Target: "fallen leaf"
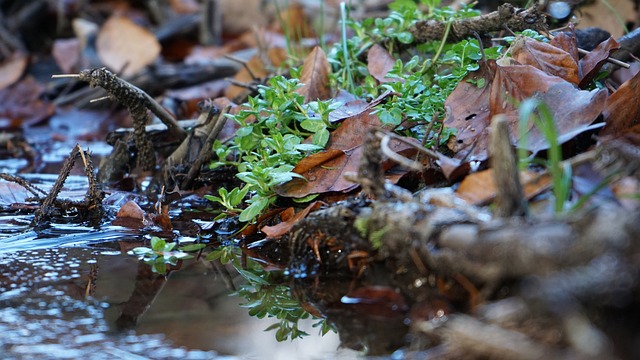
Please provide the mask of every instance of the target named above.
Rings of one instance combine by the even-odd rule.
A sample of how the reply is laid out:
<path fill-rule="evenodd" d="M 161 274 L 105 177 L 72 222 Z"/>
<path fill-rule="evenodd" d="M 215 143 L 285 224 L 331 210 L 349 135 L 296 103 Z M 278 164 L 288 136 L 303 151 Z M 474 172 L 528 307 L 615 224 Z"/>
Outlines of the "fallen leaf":
<path fill-rule="evenodd" d="M 618 42 L 612 38 L 609 39 L 601 43 L 593 50 L 584 56 L 579 63 L 581 68 L 582 76 L 579 85 L 580 89 L 586 87 L 598 73 L 601 68 L 604 64 L 611 53 L 620 48 L 620 46 Z"/>
<path fill-rule="evenodd" d="M 591 125 L 599 116 L 605 107 L 607 100 L 607 90 L 603 89 L 595 89 L 591 91 L 577 89 L 571 84 L 565 82 L 552 85 L 547 91 L 539 96 L 539 99 L 548 106 L 552 113 L 558 137 L 558 143 L 562 144 L 567 141 L 584 132 L 600 128 L 603 123 Z M 535 153 L 548 148 L 549 144 L 537 127 L 532 127 L 526 135 L 525 148 Z M 513 131 L 517 126 L 516 122 L 513 127 Z M 519 135 L 519 140 L 524 135 Z M 571 99 L 571 101 L 566 101 L 566 99 Z"/>
<path fill-rule="evenodd" d="M 496 197 L 496 186 L 494 178 L 494 173 L 492 169 L 489 169 L 470 174 L 461 182 L 456 192 L 458 196 L 472 205 L 479 206 L 485 205 L 491 202 Z M 525 171 L 520 173 L 520 180 L 523 186 L 524 197 L 528 200 L 541 193 L 549 189 L 551 185 L 551 177 L 546 174 L 541 175 L 530 171 Z"/>
<path fill-rule="evenodd" d="M 394 82 L 404 82 L 404 79 L 386 77 L 388 73 L 396 63 L 396 59 L 391 56 L 383 47 L 375 43 L 369 50 L 367 56 L 368 60 L 367 65 L 367 69 L 372 76 L 381 83 Z"/>
<path fill-rule="evenodd" d="M 343 105 L 333 111 L 329 115 L 329 122 L 334 123 L 350 117 L 358 115 L 369 109 L 370 109 L 382 102 L 386 98 L 391 95 L 391 91 L 387 90 L 369 103 L 363 100 L 357 98 L 353 95 L 341 89 L 334 98 L 334 101 L 343 103 Z"/>
<path fill-rule="evenodd" d="M 538 98 L 547 105 L 553 116 L 558 136 L 561 143 L 569 140 L 582 132 L 592 129 L 590 126 L 599 115 L 604 107 L 607 96 L 606 90 L 595 90 L 591 91 L 579 90 L 571 84 L 558 77 L 547 74 L 534 67 L 526 65 L 514 65 L 510 66 L 498 66 L 492 88 L 490 103 L 491 115 L 504 114 L 507 118 L 513 145 L 518 144 L 517 139 L 521 138 L 518 116 L 518 103 L 529 98 Z M 528 123 L 525 129 L 527 140 L 524 147 L 534 153 L 546 149 L 549 145 L 539 130 L 532 123 Z M 477 151 L 485 151 L 488 143 L 488 130 L 481 134 Z"/>
<path fill-rule="evenodd" d="M 530 65 L 535 67 L 550 75 L 555 75 L 573 84 L 578 84 L 580 80 L 578 64 L 571 54 L 562 49 L 551 44 L 536 40 L 529 37 L 517 36 L 510 48 L 513 59 L 524 65 Z"/>
<path fill-rule="evenodd" d="M 125 17 L 117 16 L 113 16 L 104 23 L 98 34 L 96 41 L 96 48 L 99 58 L 104 65 L 125 77 L 129 77 L 137 73 L 148 65 L 154 62 L 160 53 L 161 47 L 154 34 Z"/>
<path fill-rule="evenodd" d="M 263 60 L 263 57 L 257 54 L 250 58 L 246 65 L 242 67 L 234 77 L 234 81 L 249 86 L 261 82 L 269 73 L 268 69 L 272 68 L 276 68 L 282 64 L 286 58 L 286 52 L 283 48 L 277 47 L 272 47 L 267 50 L 267 59 L 269 63 L 265 64 Z M 231 84 L 226 90 L 224 96 L 233 100 L 244 97 L 251 91 L 244 87 Z"/>
<path fill-rule="evenodd" d="M 129 201 L 121 207 L 116 215 L 116 218 L 127 218 L 136 219 L 142 221 L 146 214 L 135 201 Z"/>
<path fill-rule="evenodd" d="M 61 71 L 66 74 L 75 73 L 79 70 L 77 66 L 80 62 L 80 41 L 76 38 L 71 38 L 69 39 L 58 39 L 54 41 L 52 49 L 52 55 Z"/>
<path fill-rule="evenodd" d="M 298 198 L 313 194 L 331 192 L 347 192 L 355 189 L 358 185 L 344 178 L 345 173 L 357 172 L 362 154 L 362 145 L 367 134 L 372 129 L 382 127 L 379 117 L 369 111 L 344 120 L 340 127 L 332 133 L 325 152 L 312 155 L 292 171 L 303 175 L 305 179 L 296 178 L 276 188 L 276 192 L 281 196 Z M 405 156 L 412 156 L 416 151 L 414 147 L 393 139 L 388 143 L 391 150 Z M 392 166 L 392 162 L 385 162 L 382 167 L 386 170 Z M 406 139 L 411 142 L 414 139 Z"/>
<path fill-rule="evenodd" d="M 627 130 L 639 123 L 640 119 L 640 97 L 637 95 L 640 94 L 640 72 L 624 83 L 607 99 L 603 114 L 604 121 L 606 125 L 600 134 L 603 135 L 612 135 L 616 136 L 621 135 Z"/>
<path fill-rule="evenodd" d="M 28 56 L 24 53 L 20 51 L 16 51 L 4 60 L 0 65 L 0 90 L 5 88 L 13 84 L 21 78 L 28 64 Z"/>
<path fill-rule="evenodd" d="M 591 125 L 604 108 L 607 96 L 606 90 L 581 91 L 560 77 L 550 75 L 531 65 L 502 65 L 487 62 L 481 65 L 480 70 L 474 73 L 476 78 L 470 78 L 470 73 L 455 89 L 445 103 L 447 114 L 444 124 L 457 130 L 456 136 L 448 144 L 449 148 L 456 152 L 455 158 L 483 161 L 487 159 L 487 149 L 489 142 L 489 127 L 492 116 L 504 113 L 509 125 L 512 143 L 516 145 L 521 136 L 518 115 L 518 107 L 521 101 L 530 98 L 538 98 L 548 106 L 554 118 L 560 143 L 564 142 L 583 132 L 596 128 L 602 125 Z M 527 140 L 525 147 L 534 153 L 545 149 L 549 146 L 540 131 L 530 122 L 525 128 Z M 491 89 L 478 88 L 475 84 L 482 79 Z M 487 80 L 493 74 L 492 78 Z"/>
<path fill-rule="evenodd" d="M 300 220 L 306 217 L 310 212 L 315 210 L 326 204 L 320 201 L 315 201 L 310 204 L 304 209 L 296 214 L 286 219 L 281 214 L 283 221 L 277 225 L 271 226 L 265 226 L 260 229 L 265 235 L 266 233 L 267 238 L 277 238 L 282 236 L 288 233 L 295 224 Z"/>
<path fill-rule="evenodd" d="M 0 90 L 0 128 L 18 128 L 35 124 L 51 116 L 55 111 L 55 106 L 48 102 L 40 99 L 41 94 L 44 92 L 44 87 L 36 82 L 32 77 L 28 77 L 6 89 Z"/>
<path fill-rule="evenodd" d="M 552 45 L 563 50 L 568 53 L 577 65 L 579 63 L 579 59 L 578 42 L 575 32 L 573 28 L 573 24 L 569 23 L 570 31 L 561 32 L 555 35 L 548 43 Z"/>
<path fill-rule="evenodd" d="M 456 87 L 445 102 L 446 116 L 443 124 L 447 127 L 457 129 L 456 136 L 452 137 L 447 145 L 455 154 L 457 159 L 466 158 L 470 156 L 478 156 L 483 160 L 487 158 L 485 150 L 469 153 L 477 148 L 475 144 L 479 135 L 486 131 L 491 119 L 490 106 L 491 87 L 497 66 L 495 60 L 479 61 L 479 69 L 468 74 Z M 481 146 L 486 147 L 486 143 Z M 487 136 L 484 141 L 488 140 Z"/>
<path fill-rule="evenodd" d="M 304 96 L 305 102 L 330 99 L 331 95 L 331 90 L 329 85 L 331 68 L 326 56 L 326 55 L 320 46 L 316 46 L 305 59 L 302 68 L 300 79 L 302 86 L 296 90 L 297 93 Z"/>

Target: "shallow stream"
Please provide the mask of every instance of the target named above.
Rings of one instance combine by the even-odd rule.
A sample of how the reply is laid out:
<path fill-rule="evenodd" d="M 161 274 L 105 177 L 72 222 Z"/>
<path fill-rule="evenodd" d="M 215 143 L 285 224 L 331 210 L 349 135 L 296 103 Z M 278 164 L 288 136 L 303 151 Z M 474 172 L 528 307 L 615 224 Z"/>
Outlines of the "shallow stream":
<path fill-rule="evenodd" d="M 72 224 L 53 224 L 36 232 L 28 225 L 34 215 L 23 209 L 19 210 L 7 208 L 0 215 L 0 357 L 5 359 L 195 359 L 233 358 L 252 359 L 290 359 L 355 358 L 355 352 L 339 349 L 339 336 L 332 332 L 320 337 L 316 328 L 311 328 L 312 321 L 303 321 L 300 326 L 311 335 L 293 341 L 277 342 L 273 331 L 263 331 L 277 320 L 267 318 L 259 319 L 249 316 L 247 310 L 238 305 L 245 299 L 230 295 L 229 277 L 221 276 L 220 270 L 203 260 L 186 260 L 165 277 L 152 272 L 149 266 L 126 252 L 133 247 L 143 245 L 148 236 L 141 231 L 107 224 L 98 229 Z M 87 180 L 74 176 L 67 181 L 63 195 L 71 198 L 82 195 Z M 56 177 L 43 175 L 29 178 L 46 190 Z M 237 285 L 241 278 L 230 278 Z"/>

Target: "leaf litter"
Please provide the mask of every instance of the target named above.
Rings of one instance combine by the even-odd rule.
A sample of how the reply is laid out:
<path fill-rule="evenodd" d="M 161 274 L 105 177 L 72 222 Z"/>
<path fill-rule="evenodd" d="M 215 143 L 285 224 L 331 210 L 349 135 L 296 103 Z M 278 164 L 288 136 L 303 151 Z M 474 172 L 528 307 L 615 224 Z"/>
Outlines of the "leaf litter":
<path fill-rule="evenodd" d="M 270 80 L 292 64 L 301 67 L 298 87 L 282 99 L 302 102 L 294 104 L 310 120 L 321 121 L 330 134 L 324 150 L 309 146 L 314 136 L 292 124 L 267 123 L 282 134 L 282 141 L 262 127 L 261 111 L 243 123 L 232 117 L 247 108 L 218 98 L 230 108 L 224 135 L 192 137 L 215 149 L 209 154 L 192 149 L 181 169 L 165 162 L 186 133 L 193 134 L 221 117 L 201 109 L 199 124 L 191 127 L 176 119 L 187 112 L 178 105 L 172 106 L 171 86 L 154 79 L 142 90 L 167 96 L 163 105 L 137 97 L 145 109 L 135 108 L 133 129 L 122 129 L 110 158 L 122 180 L 140 178 L 162 168 L 154 178 L 172 191 L 149 187 L 149 200 L 157 209 L 148 212 L 132 201 L 115 218 L 135 229 L 155 224 L 167 233 L 172 229 L 172 210 L 180 200 L 222 187 L 242 189 L 257 173 L 246 167 L 238 178 L 228 164 L 260 156 L 265 164 L 275 159 L 267 149 L 275 143 L 287 157 L 298 157 L 295 163 L 268 167 L 262 176 L 289 180 L 275 184 L 273 193 L 262 197 L 260 186 L 244 192 L 246 199 L 220 199 L 226 209 L 219 213 L 232 219 L 249 207 L 260 207 L 239 240 L 256 254 L 270 246 L 289 253 L 290 258 L 266 257 L 266 268 L 287 268 L 292 277 L 291 291 L 306 307 L 327 318 L 344 336 L 359 339 L 346 345 L 359 346 L 363 340 L 342 319 L 346 313 L 370 320 L 373 334 L 377 317 L 411 335 L 453 358 L 462 353 L 490 358 L 514 343 L 510 358 L 527 358 L 529 349 L 543 357 L 583 357 L 588 348 L 567 329 L 600 332 L 595 320 L 578 305 L 595 299 L 633 293 L 620 277 L 638 278 L 628 254 L 638 254 L 631 241 L 638 230 L 632 226 L 639 207 L 629 196 L 637 196 L 639 164 L 637 73 L 615 90 L 593 84 L 603 66 L 620 46 L 612 37 L 582 56 L 573 30 L 555 34 L 548 43 L 517 35 L 501 59 L 482 59 L 457 85 L 444 104 L 445 113 L 426 117 L 421 125 L 383 126 L 377 107 L 403 95 L 381 91 L 364 96 L 349 93 L 339 86 L 335 55 L 316 45 L 303 5 L 281 8 L 267 30 L 245 29 L 232 46 L 206 44 L 207 49 L 190 45 L 172 54 L 167 44 L 181 38 L 176 32 L 165 38 L 121 14 L 104 19 L 94 44 L 67 44 L 79 57 L 61 58 L 61 48 L 54 50 L 61 68 L 82 74 L 79 59 L 95 49 L 99 63 L 113 71 L 97 70 L 107 81 L 97 82 L 98 75 L 87 77 L 115 97 L 113 85 L 130 95 L 141 89 L 121 79 L 151 76 L 147 71 L 169 58 L 204 63 L 229 53 L 241 65 L 231 84 L 218 93 L 241 103 L 263 96 Z M 532 209 L 539 207 L 530 218 L 495 218 L 485 209 L 501 191 L 494 180 L 504 172 L 490 162 L 492 121 L 497 114 L 505 117 L 510 135 L 508 145 L 544 162 L 520 169 L 519 181 Z M 62 89 L 35 87 L 36 81 L 15 58 L 0 65 L 2 128 L 25 130 L 63 110 L 46 98 Z M 558 164 L 569 178 L 568 191 L 574 205 L 593 201 L 590 211 L 555 218 L 547 210 L 552 188 L 557 187 L 548 159 L 556 146 L 562 146 L 564 160 Z M 408 81 L 388 74 L 402 58 L 380 43 L 351 60 L 359 62 L 356 70 L 370 77 L 366 86 Z M 552 142 L 533 120 L 521 123 L 521 104 L 531 98 L 547 105 L 558 137 Z M 540 324 L 506 325 L 505 311 L 515 311 L 561 334 L 557 339 L 539 340 L 546 335 Z M 28 201 L 12 184 L 0 188 L 3 205 Z M 157 133 L 146 122 L 149 113 L 161 107 L 171 109 L 159 117 L 168 125 Z M 529 15 L 540 25 L 535 9 L 517 12 L 505 5 L 486 19 L 500 19 L 496 14 Z M 603 340 L 594 339 L 592 358 L 615 358 Z M 349 279 L 349 284 L 335 284 L 338 297 L 318 287 L 337 278 Z M 420 31 L 443 23 L 423 22 L 409 30 L 419 41 Z M 197 13 L 198 3 L 183 8 L 174 2 L 175 14 Z M 544 314 L 557 308 L 574 310 L 551 319 Z M 453 130 L 448 140 L 427 144 L 442 135 L 445 128 Z M 199 173 L 187 183 L 180 180 L 194 166 Z M 409 346 L 404 340 L 391 344 L 386 352 Z M 232 221 L 205 219 L 221 229 Z M 447 195 L 425 186 L 422 182 L 445 187 Z M 18 137 L 6 141 L 7 150 L 18 145 Z M 306 205 L 291 205 L 292 200 L 307 202 L 313 198 L 321 199 Z M 370 355 L 385 352 L 370 342 Z M 291 135 L 304 133 L 308 140 L 296 142 Z M 608 234 L 598 229 L 603 223 L 615 228 Z M 337 108 L 323 114 L 322 101 Z M 41 207 L 48 212 L 55 202 L 52 198 Z M 383 131 L 396 130 L 399 135 L 386 137 Z M 256 47 L 250 56 L 237 51 Z M 221 165 L 212 170 L 207 167 L 218 159 Z M 297 55 L 283 38 L 295 43 Z M 291 111 L 285 100 L 282 116 Z M 482 334 L 503 340 L 497 343 Z M 624 212 L 615 203 L 624 203 Z"/>

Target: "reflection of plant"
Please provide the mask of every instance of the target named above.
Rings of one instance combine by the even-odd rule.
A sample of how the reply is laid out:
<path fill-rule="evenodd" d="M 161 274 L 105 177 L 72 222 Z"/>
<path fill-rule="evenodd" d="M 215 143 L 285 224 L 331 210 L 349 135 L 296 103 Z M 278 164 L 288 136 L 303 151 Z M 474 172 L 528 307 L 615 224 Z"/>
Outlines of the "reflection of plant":
<path fill-rule="evenodd" d="M 248 259 L 245 269 L 241 268 L 239 257 L 240 249 L 233 246 L 223 246 L 213 251 L 207 256 L 207 260 L 219 260 L 223 263 L 231 263 L 247 282 L 239 287 L 235 294 L 244 298 L 246 302 L 241 306 L 248 308 L 250 316 L 274 318 L 280 320 L 264 330 L 276 330 L 275 336 L 278 341 L 300 338 L 309 334 L 298 328 L 298 320 L 309 318 L 311 315 L 301 307 L 300 303 L 292 297 L 290 288 L 285 282 L 282 272 L 278 271 L 267 271 L 257 262 Z M 322 335 L 333 329 L 324 319 L 320 319 L 313 327 L 319 327 Z"/>
<path fill-rule="evenodd" d="M 133 255 L 137 255 L 143 261 L 152 267 L 152 271 L 161 274 L 165 274 L 167 270 L 167 265 L 176 265 L 180 259 L 181 260 L 193 258 L 193 256 L 188 254 L 187 252 L 200 250 L 206 246 L 203 244 L 193 244 L 180 247 L 174 251 L 178 243 L 168 243 L 163 239 L 153 236 L 150 242 L 151 248 L 145 247 L 137 247 L 129 251 L 128 254 Z"/>

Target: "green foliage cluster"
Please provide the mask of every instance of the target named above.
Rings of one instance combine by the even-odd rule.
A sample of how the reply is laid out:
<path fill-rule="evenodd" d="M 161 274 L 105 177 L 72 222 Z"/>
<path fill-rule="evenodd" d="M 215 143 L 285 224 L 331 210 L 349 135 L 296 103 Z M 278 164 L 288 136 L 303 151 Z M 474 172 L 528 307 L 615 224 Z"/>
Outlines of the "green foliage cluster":
<path fill-rule="evenodd" d="M 239 214 L 239 220 L 245 222 L 251 221 L 275 201 L 275 186 L 301 176 L 292 171 L 296 164 L 303 158 L 314 152 L 323 149 L 329 138 L 329 131 L 333 126 L 329 121 L 329 114 L 338 104 L 327 101 L 318 101 L 304 104 L 304 97 L 296 92 L 301 85 L 296 77 L 288 79 L 282 76 L 275 76 L 269 82 L 269 86 L 261 85 L 258 90 L 258 96 L 249 98 L 243 109 L 236 114 L 228 117 L 241 126 L 230 144 L 215 143 L 214 147 L 218 160 L 211 164 L 211 169 L 221 166 L 232 165 L 238 170 L 236 177 L 244 183 L 244 187 L 230 190 L 219 190 L 218 196 L 207 196 L 207 198 L 224 206 L 227 212 L 222 215 Z M 247 195 L 249 207 L 241 209 L 240 205 Z M 303 143 L 304 138 L 312 136 L 312 143 Z"/>
<path fill-rule="evenodd" d="M 356 96 L 371 100 L 387 90 L 393 95 L 375 109 L 383 123 L 397 126 L 407 120 L 410 126 L 396 130 L 421 139 L 430 137 L 423 125 L 431 120 L 434 114 L 444 114 L 444 101 L 469 71 L 475 71 L 483 54 L 477 40 L 466 40 L 453 44 L 446 43 L 445 39 L 420 46 L 421 53 L 404 62 L 397 52 L 399 44 L 407 44 L 414 41 L 409 29 L 417 20 L 434 19 L 447 22 L 457 19 L 478 15 L 479 12 L 468 7 L 455 11 L 448 8 L 440 8 L 438 0 L 422 0 L 428 11 L 419 10 L 414 1 L 396 1 L 390 5 L 391 11 L 388 17 L 381 19 L 367 19 L 360 22 L 347 19 L 344 13 L 345 23 L 353 32 L 353 36 L 343 39 L 343 43 L 334 45 L 328 52 L 328 60 L 333 69 L 331 76 L 333 87 L 352 91 Z M 304 97 L 295 91 L 301 86 L 299 69 L 292 69 L 290 78 L 275 76 L 265 85 L 259 86 L 257 96 L 249 98 L 241 111 L 229 117 L 241 126 L 229 144 L 217 142 L 213 145 L 218 159 L 211 164 L 212 168 L 231 165 L 237 169 L 237 178 L 245 184 L 229 191 L 222 189 L 207 198 L 223 206 L 224 210 L 219 217 L 238 215 L 240 221 L 251 222 L 276 200 L 275 186 L 301 176 L 291 171 L 299 161 L 310 154 L 324 148 L 334 125 L 329 122 L 329 113 L 343 104 L 330 100 L 304 104 Z M 371 45 L 379 42 L 385 43 L 394 56 L 399 58 L 388 76 L 402 81 L 380 84 L 369 74 L 363 56 Z M 440 144 L 424 141 L 429 146 L 444 144 L 454 132 L 447 129 L 440 130 L 441 124 L 435 124 L 431 131 L 441 133 Z M 487 57 L 496 58 L 500 49 L 493 48 L 485 51 Z M 303 142 L 307 137 L 311 137 L 311 143 Z M 298 201 L 309 201 L 313 196 Z"/>

